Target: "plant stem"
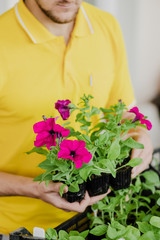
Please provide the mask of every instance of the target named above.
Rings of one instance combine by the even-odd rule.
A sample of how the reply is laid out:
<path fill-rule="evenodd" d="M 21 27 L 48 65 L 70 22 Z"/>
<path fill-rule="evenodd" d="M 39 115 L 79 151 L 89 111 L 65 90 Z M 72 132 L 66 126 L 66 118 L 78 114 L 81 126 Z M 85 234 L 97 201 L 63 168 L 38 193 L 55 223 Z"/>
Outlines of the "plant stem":
<path fill-rule="evenodd" d="M 117 168 L 116 170 L 118 170 L 124 167 L 128 166 L 128 164 L 124 164 L 126 165 L 123 165 Z"/>
<path fill-rule="evenodd" d="M 120 200 L 120 211 L 123 216 L 123 206 L 122 197 Z"/>
<path fill-rule="evenodd" d="M 105 169 L 103 169 L 95 165 L 94 166 L 94 167 L 102 171 L 102 172 L 109 173 L 110 173 L 110 172 L 106 170 L 105 172 Z"/>

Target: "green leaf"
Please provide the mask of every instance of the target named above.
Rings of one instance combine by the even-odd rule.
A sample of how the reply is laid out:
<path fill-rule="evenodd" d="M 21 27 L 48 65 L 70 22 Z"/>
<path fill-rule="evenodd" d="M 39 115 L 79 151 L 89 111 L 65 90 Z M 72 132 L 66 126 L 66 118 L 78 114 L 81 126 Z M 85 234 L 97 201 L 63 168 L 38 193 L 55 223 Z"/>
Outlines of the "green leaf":
<path fill-rule="evenodd" d="M 110 172 L 115 179 L 116 176 L 116 169 L 115 162 L 108 160 L 110 159 L 106 159 L 104 160 L 103 158 L 102 163 L 106 165 L 105 166 Z"/>
<path fill-rule="evenodd" d="M 59 193 L 61 197 L 62 197 L 64 190 L 64 189 L 67 185 L 66 184 L 62 184 L 60 187 Z"/>
<path fill-rule="evenodd" d="M 87 127 L 85 123 L 84 125 L 80 126 L 81 131 L 82 130 L 86 130 L 84 131 L 88 132 L 88 125 Z"/>
<path fill-rule="evenodd" d="M 136 222 L 138 225 L 139 230 L 143 233 L 145 233 L 149 231 L 152 231 L 152 226 L 146 222 Z"/>
<path fill-rule="evenodd" d="M 120 149 L 119 140 L 116 139 L 116 140 L 112 142 L 111 146 L 108 153 L 108 157 L 107 158 L 111 160 L 116 160 L 120 154 Z"/>
<path fill-rule="evenodd" d="M 73 182 L 73 184 L 72 182 L 68 189 L 70 192 L 78 192 L 79 190 L 79 186 L 77 182 Z"/>
<path fill-rule="evenodd" d="M 142 185 L 144 188 L 145 189 L 151 190 L 154 195 L 155 192 L 155 186 L 152 184 L 150 184 L 142 183 Z"/>
<path fill-rule="evenodd" d="M 52 169 L 47 169 L 46 172 L 43 173 L 42 177 L 42 181 L 47 180 L 52 180 L 52 176 L 51 173 L 53 169 L 51 168 Z M 49 176 L 49 179 L 45 177 Z"/>
<path fill-rule="evenodd" d="M 105 234 L 107 231 L 107 226 L 105 224 L 97 226 L 92 229 L 91 229 L 90 233 L 96 236 L 100 236 Z"/>
<path fill-rule="evenodd" d="M 98 169 L 92 169 L 90 173 L 90 177 L 92 174 L 98 175 L 97 176 L 101 174 L 102 170 Z"/>
<path fill-rule="evenodd" d="M 148 232 L 143 234 L 138 240 L 157 240 L 155 237 L 154 233 L 151 231 Z"/>
<path fill-rule="evenodd" d="M 160 206 L 160 198 L 157 200 L 157 204 Z"/>
<path fill-rule="evenodd" d="M 78 119 L 80 119 L 83 117 L 83 113 L 78 113 L 76 116 L 76 121 L 75 119 L 76 122 L 80 120 Z"/>
<path fill-rule="evenodd" d="M 96 217 L 94 216 L 91 226 L 90 225 L 91 228 L 96 225 L 103 225 L 103 222 L 101 218 L 100 217 Z M 94 207 L 96 205 L 93 205 L 93 209 Z"/>
<path fill-rule="evenodd" d="M 71 103 L 69 103 L 68 106 L 70 109 L 79 109 L 76 107 L 77 106 Z"/>
<path fill-rule="evenodd" d="M 87 141 L 91 143 L 91 141 L 88 135 L 82 134 L 82 137 Z"/>
<path fill-rule="evenodd" d="M 77 135 L 79 136 L 76 136 L 77 140 L 81 140 L 84 141 L 84 139 L 81 135 Z"/>
<path fill-rule="evenodd" d="M 150 183 L 154 184 L 155 187 L 159 182 L 159 178 L 158 174 L 152 171 L 147 171 L 142 174 L 145 178 L 148 183 Z"/>
<path fill-rule="evenodd" d="M 119 230 L 124 230 L 125 228 L 125 226 L 124 226 L 118 222 L 114 220 L 113 222 L 112 220 L 112 224 L 111 224 L 113 228 L 115 228 Z M 119 199 L 116 201 L 114 202 L 119 202 Z"/>
<path fill-rule="evenodd" d="M 133 167 L 134 167 L 142 163 L 143 160 L 140 158 L 134 158 L 130 160 L 126 165 Z"/>
<path fill-rule="evenodd" d="M 59 172 L 54 175 L 52 175 L 52 180 L 55 182 L 56 181 L 60 182 L 62 182 L 60 181 L 65 182 L 66 178 L 66 174 L 62 172 Z M 55 169 L 58 170 L 58 169 L 59 168 Z"/>
<path fill-rule="evenodd" d="M 68 233 L 66 231 L 62 230 L 60 230 L 59 233 L 59 238 L 65 239 L 63 238 L 68 238 Z"/>
<path fill-rule="evenodd" d="M 46 235 L 46 238 L 50 240 L 50 239 L 57 240 L 58 236 L 56 230 L 52 228 L 48 228 L 45 235 Z"/>
<path fill-rule="evenodd" d="M 76 131 L 71 127 L 67 127 L 65 128 L 70 130 L 69 136 L 67 137 L 74 136 L 78 136 L 82 134 L 78 131 Z"/>
<path fill-rule="evenodd" d="M 107 232 L 107 236 L 112 239 L 115 239 L 117 236 L 118 235 L 116 229 L 112 227 L 109 225 L 108 228 Z"/>
<path fill-rule="evenodd" d="M 136 228 L 132 226 L 127 226 L 127 229 L 125 230 L 127 230 L 125 234 L 122 236 L 126 239 L 130 239 L 128 240 L 132 239 L 135 240 L 139 239 L 140 235 L 140 231 Z"/>
<path fill-rule="evenodd" d="M 160 217 L 156 216 L 152 216 L 154 217 L 151 217 L 150 222 L 150 224 L 158 228 L 160 228 Z"/>
<path fill-rule="evenodd" d="M 81 231 L 80 236 L 84 238 L 84 239 L 88 236 L 89 230 L 86 230 L 82 232 Z"/>
<path fill-rule="evenodd" d="M 53 163 L 51 163 L 51 161 L 47 159 L 47 160 L 44 161 L 39 164 L 38 167 L 40 167 L 42 169 L 48 169 L 52 168 L 53 171 L 55 167 Z"/>
<path fill-rule="evenodd" d="M 129 138 L 124 141 L 123 140 L 123 144 L 131 148 L 131 149 L 135 149 L 133 148 L 138 149 L 144 149 L 144 145 L 140 143 L 139 143 L 132 138 L 131 137 Z"/>
<path fill-rule="evenodd" d="M 104 113 L 110 113 L 115 112 L 111 109 L 107 109 L 101 108 L 99 109 Z"/>
<path fill-rule="evenodd" d="M 91 131 L 98 128 L 100 129 L 104 129 L 106 124 L 107 123 L 101 122 L 97 124 L 92 128 L 91 127 Z M 95 134 L 100 131 L 94 131 L 93 134 Z"/>
<path fill-rule="evenodd" d="M 91 116 L 96 115 L 100 113 L 100 110 L 97 108 L 93 106 L 92 107 L 91 112 Z"/>
<path fill-rule="evenodd" d="M 87 166 L 89 167 L 81 168 L 79 171 L 79 173 L 81 177 L 84 181 L 86 181 L 92 169 L 92 166 Z"/>
<path fill-rule="evenodd" d="M 50 181 L 51 180 L 45 179 L 45 184 L 48 188 L 48 185 Z"/>
<path fill-rule="evenodd" d="M 75 230 L 73 230 L 69 232 L 69 236 L 79 236 L 79 232 Z"/>
<path fill-rule="evenodd" d="M 70 235 L 69 240 L 85 240 L 83 237 L 79 236 L 71 236 Z"/>
<path fill-rule="evenodd" d="M 108 140 L 109 136 L 108 132 L 104 132 L 104 133 L 99 135 L 98 144 L 100 145 L 105 144 Z"/>
<path fill-rule="evenodd" d="M 40 175 L 35 177 L 33 180 L 34 181 L 42 181 L 43 177 L 43 173 L 41 174 Z"/>
<path fill-rule="evenodd" d="M 43 147 L 34 147 L 33 149 L 25 153 L 28 153 L 26 154 L 37 153 L 43 155 L 47 155 L 48 153 L 48 151 L 47 150 L 42 148 Z"/>
<path fill-rule="evenodd" d="M 70 124 L 71 122 L 68 121 L 62 124 L 63 127 Z"/>
<path fill-rule="evenodd" d="M 92 123 L 88 121 L 84 118 L 79 120 L 80 123 L 85 124 L 82 126 L 90 126 L 91 124 Z"/>

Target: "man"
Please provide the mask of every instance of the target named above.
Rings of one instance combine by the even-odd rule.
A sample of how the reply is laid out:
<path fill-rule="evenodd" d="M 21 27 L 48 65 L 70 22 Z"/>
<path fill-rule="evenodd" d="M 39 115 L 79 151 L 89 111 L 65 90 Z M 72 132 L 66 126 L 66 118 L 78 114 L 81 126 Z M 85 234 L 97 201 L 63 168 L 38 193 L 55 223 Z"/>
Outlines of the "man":
<path fill-rule="evenodd" d="M 94 96 L 93 105 L 107 107 L 121 99 L 129 106 L 134 106 L 135 100 L 128 72 L 124 45 L 119 25 L 113 16 L 79 0 L 25 0 L 20 2 L 8 12 L 1 16 L 0 21 L 0 123 L 0 144 L 1 148 L 0 175 L 0 232 L 6 234 L 22 226 L 31 231 L 34 226 L 46 228 L 55 227 L 76 213 L 65 213 L 63 210 L 82 212 L 88 206 L 104 197 L 106 195 L 90 198 L 87 193 L 84 200 L 80 203 L 68 203 L 58 195 L 60 183 L 51 183 L 47 186 L 33 182 L 33 178 L 41 173 L 36 167 L 44 158 L 33 154 L 27 156 L 26 152 L 32 148 L 35 137 L 32 127 L 34 123 L 40 121 L 43 114 L 47 116 L 57 116 L 57 112 L 54 112 L 54 104 L 57 100 L 68 99 L 76 103 L 83 94 L 90 94 Z M 133 169 L 133 177 L 143 170 L 151 160 L 152 146 L 146 131 L 140 128 L 130 133 L 138 141 L 145 145 L 144 150 L 134 150 L 131 157 L 141 157 L 145 160 L 137 169 Z"/>

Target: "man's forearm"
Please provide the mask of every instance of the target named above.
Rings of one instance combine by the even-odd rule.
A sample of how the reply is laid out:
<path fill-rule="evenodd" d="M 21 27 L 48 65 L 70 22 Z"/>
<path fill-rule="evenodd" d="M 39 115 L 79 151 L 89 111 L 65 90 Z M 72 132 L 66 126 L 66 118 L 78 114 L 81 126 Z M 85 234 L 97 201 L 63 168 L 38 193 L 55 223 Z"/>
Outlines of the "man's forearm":
<path fill-rule="evenodd" d="M 97 196 L 90 198 L 87 192 L 86 191 L 85 197 L 80 203 L 78 202 L 71 203 L 66 201 L 66 200 L 59 195 L 60 185 L 61 187 L 62 183 L 56 183 L 50 182 L 47 187 L 43 181 L 40 185 L 38 182 L 33 182 L 33 179 L 28 177 L 18 176 L 2 172 L 0 172 L 0 196 L 25 196 L 30 197 L 37 198 L 58 208 L 69 211 L 82 212 L 86 209 L 86 207 L 97 202 L 98 201 L 104 198 L 109 192 L 108 190 L 108 193 Z M 68 191 L 68 189 L 64 189 L 64 193 Z"/>
<path fill-rule="evenodd" d="M 0 196 L 25 196 L 29 197 L 38 198 L 37 184 L 40 184 L 37 182 L 33 182 L 33 179 L 28 177 L 20 176 L 15 175 L 2 172 L 0 172 Z"/>

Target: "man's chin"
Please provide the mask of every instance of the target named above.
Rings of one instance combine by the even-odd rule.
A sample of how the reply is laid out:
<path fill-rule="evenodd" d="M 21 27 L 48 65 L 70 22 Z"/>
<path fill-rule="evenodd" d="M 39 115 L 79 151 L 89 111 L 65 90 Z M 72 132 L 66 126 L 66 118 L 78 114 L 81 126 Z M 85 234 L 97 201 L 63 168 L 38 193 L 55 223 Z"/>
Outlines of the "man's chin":
<path fill-rule="evenodd" d="M 75 21 L 76 15 L 75 13 L 73 17 L 73 15 L 66 14 L 66 17 L 65 14 L 62 14 L 62 16 L 58 15 L 60 16 L 55 16 L 54 14 L 54 16 L 50 13 L 47 12 L 46 14 L 50 19 L 56 23 L 60 24 L 64 24 L 69 23 Z"/>

